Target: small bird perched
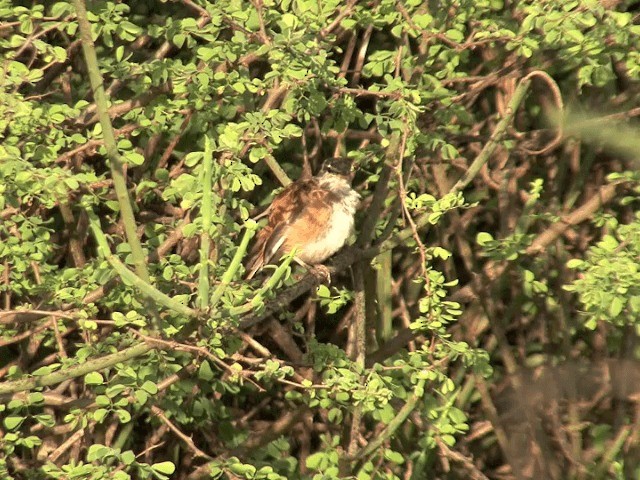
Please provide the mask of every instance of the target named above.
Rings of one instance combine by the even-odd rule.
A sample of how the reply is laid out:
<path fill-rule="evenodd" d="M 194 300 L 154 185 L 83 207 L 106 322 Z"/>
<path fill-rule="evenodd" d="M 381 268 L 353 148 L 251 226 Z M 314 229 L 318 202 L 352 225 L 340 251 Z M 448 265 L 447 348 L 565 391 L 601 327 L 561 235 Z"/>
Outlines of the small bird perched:
<path fill-rule="evenodd" d="M 265 265 L 296 249 L 296 260 L 301 264 L 312 265 L 321 263 L 342 248 L 353 231 L 354 223 L 354 215 L 361 196 L 350 187 L 351 160 L 343 158 L 330 158 L 324 162 L 318 175 L 310 178 L 299 179 L 288 186 L 275 197 L 265 213 L 269 216 L 267 225 L 260 230 L 246 266 L 247 273 L 246 280 L 250 279 Z"/>

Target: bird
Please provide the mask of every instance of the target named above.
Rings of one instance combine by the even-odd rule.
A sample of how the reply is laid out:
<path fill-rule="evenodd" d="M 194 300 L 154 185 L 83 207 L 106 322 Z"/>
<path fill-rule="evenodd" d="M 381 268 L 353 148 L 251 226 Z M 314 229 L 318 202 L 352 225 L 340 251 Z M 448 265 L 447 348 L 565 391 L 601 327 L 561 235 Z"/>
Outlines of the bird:
<path fill-rule="evenodd" d="M 268 222 L 258 233 L 253 247 L 249 253 L 245 279 L 249 280 L 266 265 L 295 250 L 294 260 L 306 267 L 320 264 L 342 248 L 354 230 L 354 216 L 361 197 L 351 186 L 350 177 L 352 164 L 350 158 L 334 157 L 325 160 L 318 174 L 312 177 L 302 178 L 290 184 L 275 197 L 269 207 L 261 216 L 268 215 Z"/>

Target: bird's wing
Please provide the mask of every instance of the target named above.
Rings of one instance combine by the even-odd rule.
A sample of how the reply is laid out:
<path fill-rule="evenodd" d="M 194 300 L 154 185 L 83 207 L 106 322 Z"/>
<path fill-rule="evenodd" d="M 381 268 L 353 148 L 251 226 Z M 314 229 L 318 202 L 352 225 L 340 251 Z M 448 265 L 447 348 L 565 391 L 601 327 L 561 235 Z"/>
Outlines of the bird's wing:
<path fill-rule="evenodd" d="M 290 251 L 296 247 L 303 247 L 299 253 L 304 262 L 316 263 L 321 260 L 314 258 L 316 256 L 309 257 L 306 248 L 311 244 L 315 244 L 317 249 L 317 242 L 326 235 L 331 226 L 330 223 L 333 210 L 333 205 L 337 200 L 335 195 L 331 192 L 324 188 L 312 188 L 304 193 L 304 203 L 305 207 L 299 211 L 295 217 L 289 222 L 285 240 L 282 245 L 285 252 Z"/>
<path fill-rule="evenodd" d="M 278 253 L 282 255 L 281 249 L 287 238 L 288 229 L 303 213 L 305 208 L 318 184 L 316 178 L 309 178 L 292 183 L 276 196 L 268 209 L 269 215 L 268 224 L 258 233 L 256 241 L 249 255 L 249 260 L 246 265 L 247 274 L 246 279 L 251 279 L 257 271 L 270 262 Z"/>

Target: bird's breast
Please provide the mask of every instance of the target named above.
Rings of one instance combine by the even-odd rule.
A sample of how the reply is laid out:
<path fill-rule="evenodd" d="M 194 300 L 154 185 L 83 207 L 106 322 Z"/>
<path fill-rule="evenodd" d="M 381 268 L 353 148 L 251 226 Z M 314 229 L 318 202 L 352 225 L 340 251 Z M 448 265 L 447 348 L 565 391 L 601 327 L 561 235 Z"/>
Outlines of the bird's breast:
<path fill-rule="evenodd" d="M 298 256 L 303 262 L 310 264 L 316 264 L 322 262 L 342 248 L 353 231 L 354 225 L 354 217 L 359 201 L 360 195 L 350 188 L 342 191 L 338 194 L 338 200 L 333 203 L 331 212 L 327 226 L 323 234 L 319 236 L 312 242 L 307 243 Z"/>

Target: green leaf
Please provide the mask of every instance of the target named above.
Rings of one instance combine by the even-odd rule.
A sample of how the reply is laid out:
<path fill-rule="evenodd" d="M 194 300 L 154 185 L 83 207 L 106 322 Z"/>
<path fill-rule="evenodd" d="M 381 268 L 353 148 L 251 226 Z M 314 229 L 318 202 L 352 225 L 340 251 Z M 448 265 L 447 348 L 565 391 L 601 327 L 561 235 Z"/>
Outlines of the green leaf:
<path fill-rule="evenodd" d="M 308 469 L 318 471 L 320 466 L 326 463 L 326 454 L 323 452 L 317 452 L 307 457 L 305 464 Z"/>
<path fill-rule="evenodd" d="M 49 375 L 52 371 L 53 373 L 53 368 L 50 366 L 47 367 L 41 367 L 30 374 L 34 376 L 35 377 L 42 377 L 46 375 Z"/>
<path fill-rule="evenodd" d="M 120 455 L 120 460 L 126 465 L 131 465 L 135 461 L 136 457 L 133 451 L 129 450 L 124 452 Z"/>
<path fill-rule="evenodd" d="M 26 418 L 21 416 L 8 416 L 4 419 L 4 423 L 5 427 L 9 430 L 13 430 L 19 428 L 22 424 Z"/>
<path fill-rule="evenodd" d="M 581 267 L 584 263 L 583 260 L 579 259 L 571 259 L 566 264 L 568 268 L 573 269 Z"/>
<path fill-rule="evenodd" d="M 453 407 L 452 406 L 448 412 L 448 415 L 454 423 L 459 424 L 465 423 L 467 420 L 466 416 L 463 411 L 457 408 Z"/>
<path fill-rule="evenodd" d="M 433 17 L 431 15 L 424 13 L 426 14 L 422 14 L 414 15 L 412 19 L 414 24 L 420 28 L 425 28 L 429 26 L 433 21 Z"/>
<path fill-rule="evenodd" d="M 175 471 L 175 466 L 172 462 L 168 461 L 166 461 L 157 463 L 151 465 L 151 468 L 155 471 L 166 475 L 170 475 L 174 473 Z"/>
<path fill-rule="evenodd" d="M 433 256 L 441 259 L 446 260 L 451 257 L 452 254 L 448 251 L 443 248 L 439 247 L 434 247 L 433 250 Z"/>
<path fill-rule="evenodd" d="M 186 155 L 185 158 L 185 164 L 189 167 L 193 167 L 201 162 L 204 157 L 204 152 L 200 151 L 194 151 L 196 152 L 191 152 Z"/>
<path fill-rule="evenodd" d="M 124 152 L 123 156 L 126 162 L 127 163 L 133 165 L 138 166 L 143 164 L 145 160 L 144 156 L 134 151 Z"/>
<path fill-rule="evenodd" d="M 602 240 L 599 244 L 599 246 L 607 251 L 612 252 L 618 248 L 619 244 L 617 240 L 613 236 L 609 235 L 605 235 Z"/>
<path fill-rule="evenodd" d="M 84 378 L 85 384 L 90 385 L 100 385 L 104 383 L 104 379 L 102 375 L 98 372 L 91 372 L 87 374 L 86 374 Z"/>
<path fill-rule="evenodd" d="M 398 452 L 393 451 L 388 449 L 385 449 L 384 453 L 384 457 L 390 461 L 399 465 L 404 463 L 404 456 Z"/>
<path fill-rule="evenodd" d="M 69 177 L 64 180 L 64 182 L 69 188 L 73 190 L 77 190 L 78 189 L 80 185 L 78 181 L 74 178 L 73 177 Z"/>
<path fill-rule="evenodd" d="M 237 463 L 239 464 L 234 464 L 229 466 L 229 470 L 233 473 L 237 475 L 243 475 L 247 478 L 253 477 L 256 471 L 256 467 L 252 465 L 248 464 L 243 464 Z"/>
<path fill-rule="evenodd" d="M 323 284 L 320 284 L 317 288 L 316 293 L 319 298 L 331 298 L 331 292 L 327 286 Z"/>
<path fill-rule="evenodd" d="M 143 405 L 148 401 L 149 396 L 145 391 L 141 390 L 137 390 L 134 392 L 134 396 L 138 404 Z"/>
<path fill-rule="evenodd" d="M 114 398 L 121 394 L 127 387 L 125 385 L 121 384 L 116 384 L 109 387 L 105 390 L 105 394 L 110 398 Z"/>
<path fill-rule="evenodd" d="M 455 442 L 455 438 L 453 435 L 445 434 L 446 435 L 441 435 L 441 439 L 447 446 L 452 447 L 455 445 L 456 441 Z"/>
<path fill-rule="evenodd" d="M 479 232 L 476 237 L 476 242 L 481 246 L 483 246 L 493 241 L 493 239 L 492 235 L 486 232 Z"/>
<path fill-rule="evenodd" d="M 296 27 L 297 26 L 299 22 L 297 17 L 296 16 L 289 13 L 285 13 L 281 18 L 282 23 L 286 26 L 292 29 Z"/>
<path fill-rule="evenodd" d="M 613 318 L 614 318 L 618 317 L 624 308 L 625 304 L 621 297 L 614 297 L 611 302 L 609 308 L 609 315 Z"/>
<path fill-rule="evenodd" d="M 461 31 L 453 29 L 450 29 L 445 32 L 445 36 L 451 40 L 455 42 L 462 42 L 464 39 L 464 35 Z"/>
<path fill-rule="evenodd" d="M 141 388 L 147 392 L 152 395 L 154 395 L 158 392 L 158 388 L 156 384 L 154 382 L 147 380 L 142 384 Z"/>
<path fill-rule="evenodd" d="M 73 8 L 69 2 L 57 2 L 52 5 L 50 12 L 50 15 L 56 18 L 68 15 L 68 14 L 73 12 Z"/>
<path fill-rule="evenodd" d="M 87 461 L 92 462 L 98 460 L 104 460 L 110 456 L 113 456 L 113 452 L 110 448 L 103 445 L 98 444 L 94 444 L 89 447 L 87 454 Z"/>
<path fill-rule="evenodd" d="M 42 425 L 43 425 L 50 428 L 54 427 L 56 423 L 55 419 L 52 415 L 46 414 L 36 414 L 38 415 L 34 415 L 35 420 Z"/>
<path fill-rule="evenodd" d="M 348 393 L 346 392 L 338 392 L 336 395 L 336 400 L 340 402 L 346 402 L 348 401 L 350 397 Z"/>
<path fill-rule="evenodd" d="M 268 150 L 266 148 L 262 147 L 255 147 L 250 151 L 249 158 L 251 162 L 255 163 L 264 158 L 268 154 Z"/>
<path fill-rule="evenodd" d="M 101 423 L 105 418 L 108 414 L 108 410 L 104 408 L 99 408 L 93 412 L 93 418 L 96 422 Z"/>
<path fill-rule="evenodd" d="M 120 422 L 123 423 L 127 423 L 131 421 L 131 415 L 127 410 L 121 409 L 119 409 L 115 411 L 115 412 L 118 417 Z"/>
<path fill-rule="evenodd" d="M 209 381 L 213 380 L 215 376 L 213 371 L 208 361 L 204 360 L 201 364 L 198 373 L 198 378 L 202 380 Z"/>
<path fill-rule="evenodd" d="M 44 395 L 40 392 L 32 392 L 28 394 L 28 403 L 32 405 L 34 405 L 39 404 L 44 402 Z"/>
<path fill-rule="evenodd" d="M 333 408 L 328 411 L 328 412 L 327 416 L 329 421 L 332 423 L 336 424 L 342 421 L 343 420 L 343 416 L 342 411 L 338 408 Z"/>
<path fill-rule="evenodd" d="M 174 44 L 177 48 L 182 48 L 187 38 L 187 36 L 181 33 L 177 33 L 179 34 L 174 35 L 172 39 L 172 40 Z"/>

